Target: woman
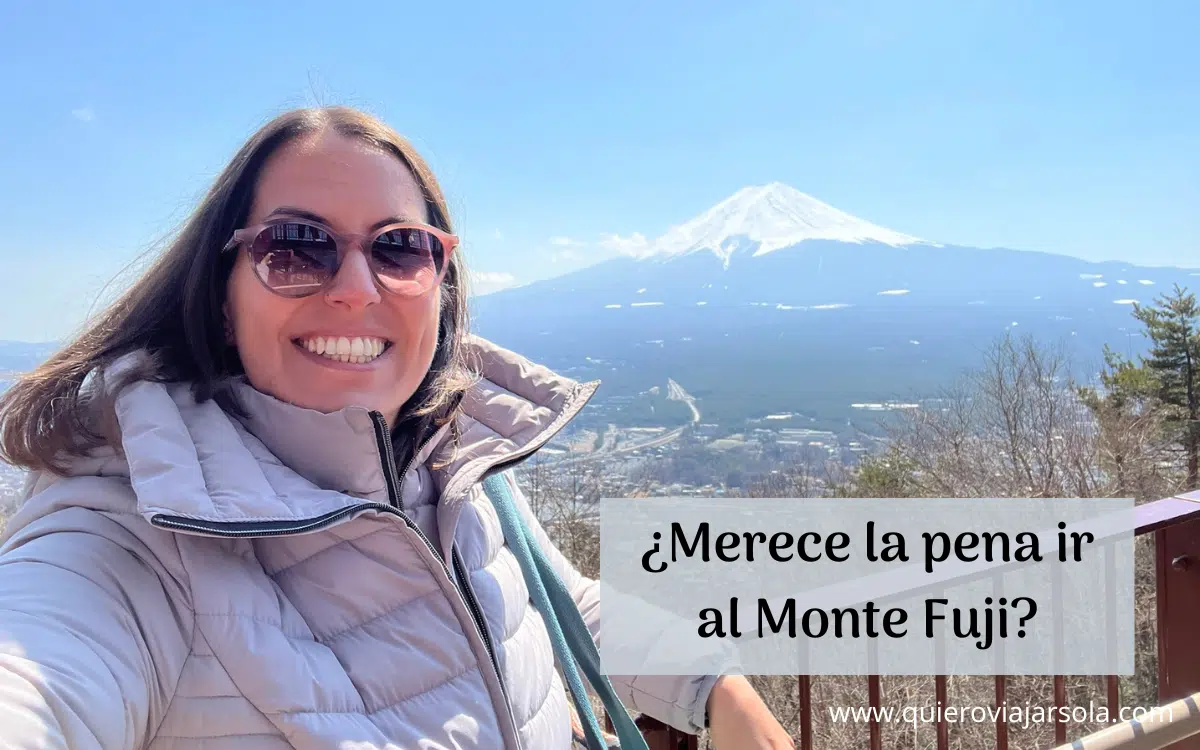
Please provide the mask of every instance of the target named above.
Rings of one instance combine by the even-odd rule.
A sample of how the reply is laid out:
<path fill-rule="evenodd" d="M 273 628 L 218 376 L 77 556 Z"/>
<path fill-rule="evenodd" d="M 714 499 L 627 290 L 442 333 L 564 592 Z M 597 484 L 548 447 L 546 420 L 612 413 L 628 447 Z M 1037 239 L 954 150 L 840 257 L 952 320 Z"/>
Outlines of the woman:
<path fill-rule="evenodd" d="M 74 341 L 7 392 L 0 403 L 2 458 L 32 470 L 25 502 L 8 525 L 0 552 L 0 745 L 18 748 L 567 748 L 572 740 L 569 704 L 547 635 L 480 481 L 515 465 L 543 446 L 584 406 L 596 385 L 576 383 L 467 333 L 463 266 L 440 189 L 425 163 L 397 133 L 368 115 L 341 107 L 292 111 L 271 121 L 236 154 L 172 244 L 132 288 Z M 788 738 L 743 677 L 613 678 L 625 705 L 692 733 L 708 725 L 716 748 L 791 747 Z M 520 508 L 596 634 L 596 587 L 554 549 L 514 486 Z"/>

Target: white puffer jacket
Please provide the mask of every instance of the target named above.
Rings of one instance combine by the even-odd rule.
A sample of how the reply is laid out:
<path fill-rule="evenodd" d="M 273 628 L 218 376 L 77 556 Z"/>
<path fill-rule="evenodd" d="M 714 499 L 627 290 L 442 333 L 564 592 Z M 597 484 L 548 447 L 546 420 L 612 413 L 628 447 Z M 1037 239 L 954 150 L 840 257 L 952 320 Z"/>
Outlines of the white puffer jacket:
<path fill-rule="evenodd" d="M 212 402 L 196 404 L 185 386 L 138 383 L 117 401 L 124 456 L 111 451 L 74 464 L 70 477 L 32 476 L 27 499 L 6 530 L 0 550 L 0 747 L 188 750 L 505 748 L 515 750 L 564 750 L 570 746 L 569 699 L 556 670 L 550 642 L 480 482 L 485 475 L 510 467 L 546 444 L 582 408 L 597 386 L 577 383 L 480 339 L 470 342 L 483 379 L 466 400 L 459 451 L 448 453 L 445 430 L 423 447 L 408 469 L 396 468 L 379 417 L 357 407 L 327 415 L 285 404 L 242 384 L 238 394 L 249 415 L 236 418 Z M 626 705 L 686 731 L 700 731 L 714 677 L 612 678 Z M 596 583 L 580 575 L 552 545 L 518 491 L 515 495 L 599 641 Z"/>

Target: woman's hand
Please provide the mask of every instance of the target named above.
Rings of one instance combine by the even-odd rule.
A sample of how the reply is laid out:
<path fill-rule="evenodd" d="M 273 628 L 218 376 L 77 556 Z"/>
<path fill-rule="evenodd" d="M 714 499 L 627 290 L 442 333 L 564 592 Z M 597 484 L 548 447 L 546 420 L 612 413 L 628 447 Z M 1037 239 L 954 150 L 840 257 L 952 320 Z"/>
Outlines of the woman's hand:
<path fill-rule="evenodd" d="M 794 750 L 795 744 L 744 676 L 728 675 L 720 678 L 713 687 L 708 701 L 709 723 L 709 733 L 714 750 Z"/>

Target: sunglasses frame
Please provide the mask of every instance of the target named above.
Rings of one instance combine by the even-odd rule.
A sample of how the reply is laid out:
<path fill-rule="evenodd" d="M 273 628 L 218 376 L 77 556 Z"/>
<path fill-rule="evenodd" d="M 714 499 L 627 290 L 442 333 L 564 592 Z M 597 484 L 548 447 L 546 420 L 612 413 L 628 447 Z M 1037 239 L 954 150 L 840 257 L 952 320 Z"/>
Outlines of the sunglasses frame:
<path fill-rule="evenodd" d="M 373 281 L 381 291 L 403 297 L 419 297 L 438 287 L 442 281 L 450 265 L 451 256 L 461 243 L 458 236 L 427 224 L 416 222 L 399 222 L 386 225 L 367 233 L 339 233 L 322 222 L 306 218 L 280 216 L 255 225 L 236 229 L 221 251 L 222 255 L 240 246 L 244 249 L 253 267 L 253 260 L 250 254 L 253 243 L 261 233 L 272 227 L 287 224 L 305 224 L 326 233 L 333 241 L 338 253 L 337 267 L 325 282 L 311 291 L 298 294 L 286 294 L 270 286 L 255 269 L 252 273 L 266 289 L 277 296 L 295 299 L 311 296 L 326 289 L 334 280 L 341 269 L 346 254 L 352 247 L 362 250 L 367 259 Z M 400 229 L 416 229 L 430 233 L 440 241 L 444 249 L 442 266 L 430 287 L 416 295 L 407 295 L 388 287 L 380 278 L 371 257 L 371 246 L 381 234 Z"/>

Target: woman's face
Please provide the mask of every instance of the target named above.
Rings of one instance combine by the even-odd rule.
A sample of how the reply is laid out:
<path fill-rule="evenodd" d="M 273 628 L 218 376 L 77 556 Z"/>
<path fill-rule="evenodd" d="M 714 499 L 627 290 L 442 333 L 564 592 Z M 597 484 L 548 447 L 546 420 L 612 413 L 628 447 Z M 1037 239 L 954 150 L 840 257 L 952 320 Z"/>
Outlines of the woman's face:
<path fill-rule="evenodd" d="M 328 413 L 354 404 L 382 412 L 390 424 L 429 371 L 438 338 L 439 287 L 422 297 L 406 298 L 381 291 L 374 282 L 364 254 L 357 248 L 346 254 L 338 274 L 325 289 L 305 298 L 291 299 L 272 294 L 256 277 L 245 252 L 240 252 L 229 283 L 225 309 L 236 346 L 251 385 L 288 403 Z M 274 154 L 261 173 L 247 227 L 295 209 L 318 216 L 337 233 L 364 233 L 383 220 L 429 221 L 421 190 L 408 168 L 395 157 L 331 132 L 295 141 Z M 365 363 L 344 362 L 309 351 L 309 342 L 318 339 L 362 338 L 362 352 L 373 353 L 383 341 L 388 345 L 381 355 Z"/>

